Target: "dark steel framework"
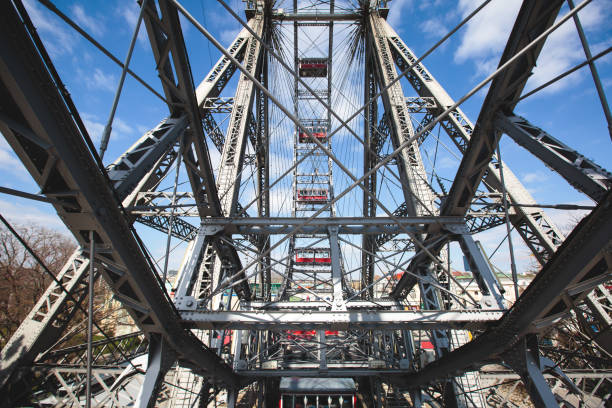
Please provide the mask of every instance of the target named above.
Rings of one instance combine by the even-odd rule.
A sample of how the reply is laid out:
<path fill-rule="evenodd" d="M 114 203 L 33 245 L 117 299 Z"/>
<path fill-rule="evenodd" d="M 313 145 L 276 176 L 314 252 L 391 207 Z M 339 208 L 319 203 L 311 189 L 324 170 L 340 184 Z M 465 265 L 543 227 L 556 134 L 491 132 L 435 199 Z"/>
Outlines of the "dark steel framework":
<path fill-rule="evenodd" d="M 484 406 L 492 402 L 482 390 L 482 365 L 500 363 L 515 371 L 536 406 L 555 406 L 560 395 L 587 393 L 602 398 L 610 395 L 609 363 L 611 354 L 612 174 L 513 112 L 548 34 L 588 4 L 586 0 L 555 23 L 563 1 L 524 1 L 475 125 L 458 107 L 469 95 L 455 102 L 386 21 L 386 1 L 360 1 L 360 8 L 348 12 L 329 0 L 317 12 L 301 10 L 295 0 L 292 12 L 276 9 L 273 1 L 246 0 L 246 22 L 220 0 L 244 27 L 226 50 L 175 0 L 142 1 L 143 18 L 170 114 L 105 169 L 21 1 L 13 0 L 0 5 L 0 89 L 1 103 L 0 130 L 78 242 L 77 250 L 4 348 L 0 356 L 0 387 L 8 393 L 4 405 L 23 403 L 41 389 L 68 404 L 84 401 L 85 373 L 94 378 L 105 403 L 119 405 L 118 388 L 109 387 L 110 379 L 125 381 L 126 374 L 144 376 L 135 405 L 203 406 L 224 389 L 231 407 L 245 386 L 256 392 L 259 404 L 277 404 L 274 379 L 281 376 L 354 377 L 372 398 L 364 403 L 380 406 L 394 402 L 412 406 Z M 504 132 L 598 204 L 566 239 L 495 151 Z M 90 344 L 98 351 L 93 372 L 85 367 L 87 345 L 63 347 L 63 336 L 78 310 L 84 310 L 90 273 L 101 275 L 137 327 L 139 332 Z M 472 235 L 510 222 L 543 268 L 510 309 L 490 261 Z M 334 98 L 338 90 L 334 27 L 346 22 L 354 23 L 362 56 L 363 107 L 351 116 L 339 112 Z M 171 295 L 134 228 L 136 221 L 189 243 Z M 448 134 L 462 158 L 450 189 L 428 175 L 422 154 L 435 126 Z M 198 87 L 194 83 L 178 14 L 182 13 L 223 55 Z M 272 179 L 273 111 L 293 123 L 283 138 L 292 141 L 293 163 Z M 481 297 L 474 299 L 450 272 L 448 247 L 457 244 L 468 262 Z M 361 149 L 363 173 L 355 177 L 332 147 L 341 130 Z M 292 175 L 291 216 L 274 216 L 270 193 L 286 175 Z M 586 350 L 577 368 L 570 349 L 550 349 L 537 338 L 555 331 Z M 271 66 L 281 66 L 293 83 L 290 109 L 275 91 Z M 336 204 L 353 190 L 361 191 L 362 217 L 337 216 Z M 180 162 L 192 191 L 172 194 L 159 188 Z M 326 34 L 327 46 L 315 56 L 302 51 L 302 38 L 311 41 L 305 29 Z M 392 178 L 402 203 L 392 212 L 380 188 Z M 292 61 L 285 61 L 278 31 L 292 27 Z M 244 206 L 242 193 L 250 173 L 254 183 L 254 199 Z M 133 362 L 147 351 L 147 373 L 137 374 Z M 236 71 L 240 72 L 234 96 L 221 96 Z M 207 141 L 221 153 L 219 169 L 213 169 Z M 565 394 L 551 392 L 549 372 L 560 379 Z M 335 190 L 333 172 L 348 180 L 348 188 Z M 354 250 L 360 255 L 356 269 L 344 254 Z M 228 115 L 227 125 L 219 125 L 219 115 Z M 418 96 L 405 96 L 408 83 Z M 276 294 L 273 276 L 282 278 Z M 418 309 L 408 296 L 416 292 Z"/>

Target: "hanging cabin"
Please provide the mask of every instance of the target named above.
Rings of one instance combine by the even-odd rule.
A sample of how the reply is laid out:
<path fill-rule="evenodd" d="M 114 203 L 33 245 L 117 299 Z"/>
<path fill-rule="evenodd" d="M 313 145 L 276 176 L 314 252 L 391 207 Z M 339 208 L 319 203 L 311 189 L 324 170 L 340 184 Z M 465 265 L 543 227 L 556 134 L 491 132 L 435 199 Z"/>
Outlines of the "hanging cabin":
<path fill-rule="evenodd" d="M 297 190 L 297 201 L 307 203 L 322 203 L 327 202 L 328 198 L 328 189 L 322 188 L 301 188 Z"/>
<path fill-rule="evenodd" d="M 331 260 L 330 253 L 329 249 L 321 248 L 309 248 L 307 249 L 296 249 L 296 263 L 305 264 L 331 264 Z"/>
<path fill-rule="evenodd" d="M 323 143 L 327 141 L 327 128 L 323 126 L 309 126 L 305 128 L 312 134 L 312 136 Z M 300 143 L 313 143 L 311 139 L 309 138 L 307 133 L 300 131 L 298 139 Z"/>
<path fill-rule="evenodd" d="M 309 78 L 314 77 L 327 77 L 328 58 L 300 58 L 298 65 L 298 69 L 300 77 L 305 77 Z"/>

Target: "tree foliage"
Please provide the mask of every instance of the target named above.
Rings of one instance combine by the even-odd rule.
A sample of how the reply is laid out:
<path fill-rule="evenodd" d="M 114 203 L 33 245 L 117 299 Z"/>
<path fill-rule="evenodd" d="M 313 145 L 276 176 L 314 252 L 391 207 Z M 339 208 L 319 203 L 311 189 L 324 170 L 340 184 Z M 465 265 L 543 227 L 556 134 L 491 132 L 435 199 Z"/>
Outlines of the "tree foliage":
<path fill-rule="evenodd" d="M 0 345 L 4 345 L 50 284 L 51 278 L 13 235 L 10 231 L 2 226 L 0 230 L 0 300 Z M 29 224 L 14 227 L 19 234 L 52 273 L 57 274 L 77 247 L 74 240 L 56 231 L 37 225 Z"/>

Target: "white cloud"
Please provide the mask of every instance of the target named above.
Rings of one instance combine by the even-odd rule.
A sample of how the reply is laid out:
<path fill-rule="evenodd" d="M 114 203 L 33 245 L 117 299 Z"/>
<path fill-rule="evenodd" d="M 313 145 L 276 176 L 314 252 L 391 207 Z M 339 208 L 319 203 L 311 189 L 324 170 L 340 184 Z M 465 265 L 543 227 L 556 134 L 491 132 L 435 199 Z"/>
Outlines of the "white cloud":
<path fill-rule="evenodd" d="M 150 130 L 150 128 L 143 125 L 137 125 L 136 128 L 139 134 L 143 135 Z"/>
<path fill-rule="evenodd" d="M 422 0 L 418 6 L 420 10 L 425 10 L 434 8 L 439 6 L 443 4 L 444 0 Z"/>
<path fill-rule="evenodd" d="M 11 180 L 6 180 L 2 183 L 6 186 L 10 186 L 12 182 L 18 182 L 23 183 L 23 181 L 31 181 L 30 173 L 27 170 L 19 158 L 17 158 L 13 152 L 13 150 L 4 139 L 0 137 L 0 169 L 2 172 L 6 172 L 12 175 Z M 2 146 L 6 143 L 6 147 Z"/>
<path fill-rule="evenodd" d="M 184 38 L 188 34 L 192 26 L 192 24 L 183 14 L 179 12 L 179 18 L 180 24 L 183 34 Z"/>
<path fill-rule="evenodd" d="M 238 28 L 229 29 L 221 31 L 219 35 L 220 41 L 223 45 L 224 44 L 230 45 L 232 42 L 237 36 L 241 30 L 237 27 Z"/>
<path fill-rule="evenodd" d="M 437 161 L 436 166 L 437 169 L 455 169 L 458 167 L 459 163 L 457 159 L 449 157 L 450 156 L 444 156 Z"/>
<path fill-rule="evenodd" d="M 0 170 L 8 172 L 12 174 L 18 178 L 22 180 L 30 180 L 29 174 L 25 168 L 22 163 L 15 155 L 12 149 L 4 137 L 0 137 Z"/>
<path fill-rule="evenodd" d="M 585 216 L 589 214 L 590 210 L 569 210 L 547 209 L 544 211 L 552 220 L 555 225 L 567 236 L 573 229 Z M 587 200 L 570 203 L 571 204 L 586 206 L 593 206 L 594 202 Z"/>
<path fill-rule="evenodd" d="M 24 3 L 28 13 L 42 40 L 47 50 L 52 57 L 57 57 L 63 55 L 72 53 L 74 44 L 76 43 L 76 35 L 70 31 L 60 22 L 43 9 L 35 0 L 25 0 Z"/>
<path fill-rule="evenodd" d="M 491 258 L 492 264 L 506 273 L 511 270 L 510 263 L 510 254 L 507 240 L 503 241 L 507 234 L 505 225 L 501 225 L 496 227 L 474 235 L 474 239 L 481 243 L 487 256 Z M 511 234 L 517 268 L 519 274 L 527 271 L 532 263 L 532 258 L 528 249 L 523 240 L 514 229 Z M 458 260 L 461 270 L 463 267 L 463 260 Z"/>
<path fill-rule="evenodd" d="M 540 182 L 548 179 L 548 175 L 540 171 L 535 171 L 537 172 L 531 172 L 523 174 L 522 178 L 525 183 L 527 183 Z"/>
<path fill-rule="evenodd" d="M 449 31 L 445 24 L 441 20 L 437 18 L 434 18 L 427 20 L 420 24 L 420 27 L 423 32 L 430 36 L 437 37 L 442 37 Z"/>
<path fill-rule="evenodd" d="M 497 0 L 484 8 L 468 23 L 462 35 L 460 44 L 455 52 L 454 57 L 456 63 L 463 63 L 470 61 L 475 65 L 477 75 L 486 75 L 494 71 L 498 64 L 519 10 L 521 2 L 517 0 Z M 526 89 L 532 89 L 544 83 L 585 59 L 573 21 L 570 19 L 549 36 L 538 59 L 538 62 L 528 83 Z M 593 2 L 583 9 L 579 14 L 582 23 L 586 31 L 595 31 L 605 28 L 611 2 L 607 0 L 603 2 Z M 554 92 L 576 83 L 582 79 L 585 73 L 576 73 L 547 88 L 544 92 Z M 464 17 L 479 5 L 480 0 L 460 0 L 458 9 Z M 568 10 L 562 9 L 560 16 L 564 15 Z"/>
<path fill-rule="evenodd" d="M 30 224 L 40 225 L 57 230 L 63 233 L 69 234 L 69 232 L 50 204 L 35 205 L 23 204 L 26 199 L 11 199 L 11 201 L 0 199 L 0 213 L 6 218 L 13 223 L 24 224 Z"/>
<path fill-rule="evenodd" d="M 413 0 L 393 0 L 389 5 L 390 9 L 389 14 L 387 20 L 390 25 L 400 31 L 403 24 L 401 24 L 405 22 L 406 16 L 405 10 L 412 7 Z"/>
<path fill-rule="evenodd" d="M 22 164 L 13 154 L 6 150 L 0 148 L 0 169 L 12 172 L 18 174 L 22 173 Z"/>
<path fill-rule="evenodd" d="M 113 129 L 114 129 L 123 134 L 129 135 L 134 133 L 135 129 L 120 118 L 116 117 L 113 122 Z"/>
<path fill-rule="evenodd" d="M 285 216 L 290 216 L 291 214 L 292 199 L 293 193 L 292 188 L 278 185 L 272 188 L 270 192 L 270 211 L 272 216 L 280 217 Z"/>
<path fill-rule="evenodd" d="M 217 149 L 210 138 L 207 138 L 207 143 L 211 165 L 214 170 L 215 174 L 217 174 L 221 161 L 221 154 Z"/>
<path fill-rule="evenodd" d="M 95 67 L 93 74 L 86 75 L 82 75 L 87 87 L 91 89 L 98 89 L 107 91 L 111 92 L 115 92 L 118 82 L 113 74 L 108 74 L 104 73 L 101 69 Z"/>
<path fill-rule="evenodd" d="M 71 7 L 71 11 L 76 21 L 77 22 L 86 29 L 87 29 L 94 35 L 99 37 L 103 35 L 104 31 L 103 25 L 99 20 L 99 16 L 94 18 L 86 14 L 84 8 L 79 4 L 75 4 Z"/>
<path fill-rule="evenodd" d="M 454 56 L 456 62 L 462 63 L 468 60 L 477 59 L 481 61 L 493 57 L 499 58 L 508 38 L 521 3 L 519 0 L 498 0 L 488 5 L 469 21 L 464 29 L 460 44 Z M 482 1 L 477 0 L 460 0 L 458 6 L 462 16 L 465 17 L 475 9 Z"/>
<path fill-rule="evenodd" d="M 118 3 L 116 10 L 116 14 L 118 14 L 127 24 L 128 29 L 130 33 L 130 39 L 137 24 L 138 18 L 140 12 L 140 8 L 137 2 L 122 2 L 124 1 Z M 143 23 L 141 23 L 138 34 L 137 39 L 141 46 L 145 47 L 149 47 L 148 40 L 146 34 L 146 30 Z"/>
<path fill-rule="evenodd" d="M 86 127 L 90 137 L 96 145 L 100 142 L 101 138 L 104 128 L 104 124 L 95 120 L 95 115 L 88 114 L 82 112 L 81 117 L 85 126 Z"/>
<path fill-rule="evenodd" d="M 105 122 L 101 122 L 97 116 L 89 113 L 82 113 L 81 117 L 93 142 L 98 145 L 101 140 L 105 126 Z M 111 133 L 111 140 L 116 140 L 135 134 L 135 129 L 116 116 L 113 121 Z"/>
<path fill-rule="evenodd" d="M 581 62 L 586 58 L 574 24 L 572 20 L 569 20 L 549 36 L 538 59 L 538 63 L 525 89 L 532 89 L 546 82 Z M 603 8 L 601 3 L 593 2 L 583 9 L 579 14 L 580 20 L 585 30 L 590 31 L 599 29 L 605 25 L 605 16 L 609 13 Z M 581 70 L 546 88 L 541 92 L 552 93 L 576 84 L 586 75 L 586 70 Z"/>

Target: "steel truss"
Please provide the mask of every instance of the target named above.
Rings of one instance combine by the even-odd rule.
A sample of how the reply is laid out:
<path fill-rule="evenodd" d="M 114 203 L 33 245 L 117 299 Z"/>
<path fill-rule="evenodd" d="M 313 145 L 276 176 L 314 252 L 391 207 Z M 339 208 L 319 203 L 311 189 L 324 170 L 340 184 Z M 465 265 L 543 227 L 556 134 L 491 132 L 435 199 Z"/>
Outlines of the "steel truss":
<path fill-rule="evenodd" d="M 275 405 L 274 376 L 353 377 L 371 391 L 370 404 L 493 406 L 503 397 L 482 392 L 482 380 L 520 378 L 535 405 L 555 406 L 555 395 L 578 393 L 575 383 L 595 398 L 608 394 L 612 305 L 611 173 L 513 112 L 561 6 L 562 1 L 524 1 L 499 64 L 511 63 L 494 77 L 475 126 L 387 22 L 386 2 L 362 2 L 357 10 L 342 9 L 333 0 L 314 10 L 280 10 L 269 0 L 246 1 L 246 20 L 241 31 L 227 49 L 212 41 L 224 54 L 196 88 L 178 13 L 195 22 L 176 0 L 139 1 L 169 114 L 105 169 L 20 0 L 0 5 L 0 70 L 2 105 L 0 130 L 80 245 L 0 354 L 0 387 L 11 395 L 3 404 L 16 404 L 33 389 L 42 390 L 34 400 L 52 395 L 56 404 L 83 404 L 87 371 L 86 344 L 63 347 L 63 335 L 86 300 L 91 261 L 138 328 L 136 333 L 93 342 L 95 403 L 173 406 L 204 405 L 223 390 L 231 407 L 246 384 L 257 390 L 259 404 Z M 599 204 L 566 239 L 495 151 L 503 132 Z M 544 268 L 510 310 L 491 263 L 472 235 L 506 223 L 506 216 Z M 345 116 L 334 110 L 339 68 L 334 33 L 348 21 L 359 27 L 358 45 L 363 51 L 363 129 L 357 133 Z M 135 221 L 189 243 L 170 296 L 132 225 Z M 435 126 L 445 131 L 462 157 L 450 189 L 428 176 L 422 155 Z M 271 181 L 275 113 L 281 111 L 292 121 L 293 163 L 278 180 Z M 332 148 L 342 130 L 362 146 L 363 178 L 354 177 Z M 536 337 L 556 330 L 569 338 L 574 332 L 589 352 L 580 368 L 560 363 L 576 360 L 570 349 L 549 348 Z M 476 300 L 451 273 L 447 250 L 451 242 L 461 247 L 481 296 Z M 275 216 L 270 193 L 285 175 L 291 175 L 291 216 Z M 289 110 L 274 89 L 271 67 L 280 63 L 293 83 Z M 363 190 L 361 215 L 338 216 L 337 202 L 355 186 Z M 172 168 L 187 178 L 192 191 L 160 190 Z M 281 61 L 286 53 L 278 33 L 284 26 L 293 29 L 293 61 Z M 391 213 L 380 190 L 392 179 L 401 204 Z M 249 176 L 254 180 L 254 200 L 238 202 Z M 222 154 L 219 170 L 210 163 L 207 139 Z M 240 73 L 234 96 L 221 95 L 238 69 Z M 513 371 L 477 371 L 478 367 L 499 362 Z M 334 179 L 351 179 L 347 191 L 335 191 Z M 317 45 L 304 30 L 319 30 L 325 46 Z M 346 261 L 345 253 L 358 249 L 358 266 Z M 137 393 L 118 393 L 129 382 L 137 385 Z M 401 79 L 413 86 L 416 96 L 406 96 Z M 95 253 L 88 253 L 90 231 L 95 238 Z M 318 55 L 301 52 L 315 43 Z M 209 39 L 214 39 L 203 26 L 195 25 Z M 273 276 L 282 278 L 275 294 Z"/>

